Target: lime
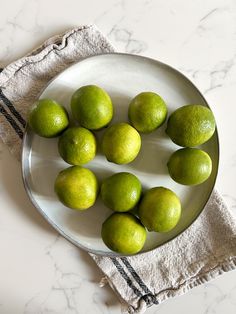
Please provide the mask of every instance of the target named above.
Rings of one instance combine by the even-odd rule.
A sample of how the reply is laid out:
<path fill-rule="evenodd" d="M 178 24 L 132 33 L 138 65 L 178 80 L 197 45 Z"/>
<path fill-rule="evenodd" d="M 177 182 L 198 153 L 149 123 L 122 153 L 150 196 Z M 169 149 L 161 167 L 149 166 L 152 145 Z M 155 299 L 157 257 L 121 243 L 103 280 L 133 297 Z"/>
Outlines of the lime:
<path fill-rule="evenodd" d="M 135 207 L 139 200 L 141 195 L 142 186 L 138 178 L 134 175 L 130 173 L 126 172 L 121 172 L 113 175 L 104 180 L 101 187 L 101 195 L 102 199 L 106 206 L 115 211 L 122 212 L 128 211 Z"/>
<path fill-rule="evenodd" d="M 208 179 L 211 173 L 212 169 L 212 162 L 210 156 L 205 152 L 199 149 L 193 148 L 184 148 L 178 150 L 172 154 L 167 164 L 170 176 L 177 182 L 184 185 L 195 185 L 203 183 L 204 181 Z"/>
<path fill-rule="evenodd" d="M 75 209 L 84 210 L 90 207 L 95 203 L 98 192 L 98 183 L 96 177 L 93 172 L 88 169 L 78 166 L 72 166 L 59 172 L 55 182 L 55 191 L 60 201 L 66 206 L 70 208 Z"/>
<path fill-rule="evenodd" d="M 94 85 L 88 85 L 80 88 L 72 95 L 71 104 L 72 113 L 75 120 L 77 120 L 80 124 L 82 126 L 88 129 L 97 130 L 107 125 L 111 120 L 113 116 L 113 106 L 110 97 L 106 92 L 106 91 L 99 87 Z"/>
<path fill-rule="evenodd" d="M 96 153 L 96 141 L 95 137 L 92 132 L 84 128 L 80 127 L 69 127 L 60 137 L 58 143 L 58 148 L 60 156 L 68 163 L 74 165 L 82 165 L 87 163 L 95 157 Z"/>
<path fill-rule="evenodd" d="M 166 118 L 167 114 L 167 107 L 163 99 L 157 94 L 153 92 L 142 92 L 135 97 L 131 102 L 129 106 L 129 119 L 132 125 L 140 132 L 148 133 L 153 131 L 159 127 L 163 124 Z"/>
<path fill-rule="evenodd" d="M 206 142 L 211 138 L 215 131 L 215 120 L 212 111 L 208 108 L 204 106 L 200 105 L 189 105 L 181 107 L 172 113 L 168 120 L 166 132 L 169 136 L 173 142 L 180 146 L 187 147 L 192 147 L 200 145 Z"/>
<path fill-rule="evenodd" d="M 146 238 L 146 231 L 144 227 L 141 223 L 138 218 L 128 213 L 115 213 L 108 217 L 105 221 L 102 226 L 102 230 L 101 232 L 102 238 L 107 247 L 116 252 L 123 254 L 134 254 L 139 252 L 143 248 Z"/>
<path fill-rule="evenodd" d="M 55 101 L 51 99 L 40 99 L 33 104 L 29 111 L 29 115 L 28 122 L 33 131 L 40 136 L 49 138 L 58 136 L 61 133 L 67 128 L 69 124 L 68 115 L 65 109 L 60 104 Z"/>
<path fill-rule="evenodd" d="M 146 192 L 140 204 L 139 209 L 139 216 L 141 221 L 146 228 L 150 231 L 163 232 L 167 232 L 174 228 L 178 222 L 180 218 L 181 214 L 181 204 L 179 199 L 175 193 L 169 189 L 162 187 L 154 187 Z"/>
<path fill-rule="evenodd" d="M 102 141 L 102 149 L 108 161 L 113 162 L 117 164 L 126 164 L 134 160 L 138 154 L 140 150 L 141 146 L 141 138 L 139 134 L 133 127 L 126 123 L 118 123 L 109 127 L 105 132 Z"/>

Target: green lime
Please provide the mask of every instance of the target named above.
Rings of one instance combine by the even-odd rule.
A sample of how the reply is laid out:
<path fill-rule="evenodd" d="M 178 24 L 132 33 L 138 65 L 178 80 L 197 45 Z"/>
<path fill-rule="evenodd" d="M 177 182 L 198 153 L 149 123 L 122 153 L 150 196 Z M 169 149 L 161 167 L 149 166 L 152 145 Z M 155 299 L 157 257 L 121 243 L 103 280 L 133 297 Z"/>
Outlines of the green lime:
<path fill-rule="evenodd" d="M 106 91 L 99 87 L 94 85 L 88 85 L 80 88 L 72 94 L 71 105 L 72 113 L 75 120 L 77 120 L 80 124 L 82 126 L 88 129 L 97 130 L 108 125 L 111 120 L 113 116 L 113 107 L 112 102 L 109 96 Z"/>
<path fill-rule="evenodd" d="M 96 152 L 96 141 L 95 137 L 92 132 L 84 128 L 80 127 L 69 127 L 60 137 L 58 143 L 58 148 L 60 156 L 68 163 L 74 165 L 81 165 L 85 164 L 95 158 Z"/>
<path fill-rule="evenodd" d="M 166 132 L 169 136 L 173 142 L 180 146 L 187 147 L 192 147 L 200 145 L 206 142 L 211 138 L 215 131 L 215 120 L 212 111 L 208 108 L 204 106 L 200 105 L 189 105 L 181 107 L 172 113 L 168 120 Z"/>
<path fill-rule="evenodd" d="M 148 133 L 153 131 L 159 127 L 163 124 L 166 118 L 167 114 L 167 107 L 164 101 L 158 94 L 151 92 L 142 92 L 135 97 L 131 102 L 129 106 L 129 119 L 132 125 L 140 132 Z"/>
<path fill-rule="evenodd" d="M 113 175 L 104 180 L 101 187 L 101 195 L 102 199 L 106 206 L 115 211 L 122 212 L 128 211 L 135 207 L 139 200 L 141 195 L 142 186 L 138 178 L 134 175 L 130 173 L 126 172 L 121 172 Z"/>
<path fill-rule="evenodd" d="M 169 189 L 162 187 L 154 187 L 146 192 L 140 204 L 139 209 L 139 216 L 141 221 L 146 228 L 150 231 L 163 232 L 167 232 L 174 228 L 178 222 L 180 218 L 181 214 L 181 204 L 179 199 L 175 193 Z"/>
<path fill-rule="evenodd" d="M 102 143 L 102 149 L 108 161 L 113 162 L 117 164 L 126 164 L 134 160 L 138 154 L 140 150 L 141 146 L 141 138 L 138 132 L 133 127 L 126 123 L 118 123 L 109 127 L 105 132 L 103 136 Z"/>
<path fill-rule="evenodd" d="M 70 208 L 75 209 L 84 210 L 92 206 L 95 202 L 97 197 L 98 191 L 98 183 L 96 177 L 93 172 L 88 169 L 78 166 L 72 166 L 59 172 L 55 182 L 55 191 L 60 201 L 66 206 Z"/>
<path fill-rule="evenodd" d="M 58 136 L 61 133 L 67 128 L 69 124 L 68 115 L 64 107 L 63 107 L 55 101 L 51 99 L 40 99 L 33 104 L 29 111 L 29 115 L 28 122 L 33 131 L 40 136 L 49 138 Z"/>
<path fill-rule="evenodd" d="M 184 185 L 197 185 L 202 183 L 208 179 L 211 173 L 212 169 L 212 162 L 210 156 L 205 152 L 199 149 L 193 148 L 184 148 L 178 150 L 172 154 L 167 164 L 170 176 L 177 182 Z"/>
<path fill-rule="evenodd" d="M 134 254 L 139 252 L 143 248 L 146 238 L 146 231 L 144 227 L 141 223 L 138 218 L 128 213 L 115 213 L 108 217 L 105 221 L 102 226 L 102 230 L 101 232 L 102 238 L 106 246 L 113 251 L 123 254 Z"/>

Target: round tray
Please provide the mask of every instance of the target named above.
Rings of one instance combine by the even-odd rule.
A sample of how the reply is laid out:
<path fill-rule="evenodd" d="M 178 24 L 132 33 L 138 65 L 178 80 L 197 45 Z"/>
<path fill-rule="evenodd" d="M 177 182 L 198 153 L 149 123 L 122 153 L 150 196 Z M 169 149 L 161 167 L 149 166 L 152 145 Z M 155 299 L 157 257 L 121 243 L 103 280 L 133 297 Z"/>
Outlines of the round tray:
<path fill-rule="evenodd" d="M 42 93 L 40 98 L 50 98 L 54 99 L 66 107 L 70 113 L 70 100 L 74 91 L 83 85 L 94 84 L 104 88 L 110 95 L 114 105 L 115 113 L 112 123 L 120 121 L 128 121 L 128 106 L 130 101 L 134 96 L 143 91 L 152 91 L 161 95 L 168 107 L 168 115 L 179 107 L 188 104 L 199 104 L 209 106 L 206 101 L 194 84 L 181 73 L 169 66 L 153 59 L 140 56 L 116 53 L 93 56 L 82 60 L 67 69 L 51 81 Z M 72 210 L 60 203 L 54 191 L 54 181 L 59 171 L 69 166 L 60 158 L 57 148 L 58 138 L 48 139 L 42 138 L 34 134 L 28 127 L 24 135 L 22 157 L 22 171 L 25 188 L 33 204 L 52 226 L 62 235 L 77 246 L 93 253 L 112 256 L 120 255 L 109 250 L 104 244 L 100 235 L 102 222 L 113 212 L 105 207 L 99 197 L 94 206 L 83 212 Z M 150 134 L 142 134 L 142 147 L 138 156 L 132 163 L 125 165 L 118 165 L 108 162 L 99 149 L 97 155 L 93 161 L 84 166 L 93 170 L 100 182 L 108 176 L 114 173 L 124 171 L 134 173 L 141 181 L 144 191 L 155 186 L 163 186 L 171 189 L 180 197 L 182 205 L 182 213 L 180 221 L 174 229 L 167 233 L 148 233 L 146 244 L 141 252 L 149 251 L 173 239 L 191 225 L 202 211 L 210 196 L 216 180 L 219 157 L 219 146 L 217 130 L 209 141 L 201 146 L 211 157 L 213 164 L 213 169 L 210 178 L 203 184 L 191 187 L 181 185 L 173 181 L 169 176 L 166 164 L 171 154 L 176 150 L 180 148 L 171 141 L 165 133 L 166 123 L 161 128 Z M 94 132 L 99 142 L 104 131 Z"/>

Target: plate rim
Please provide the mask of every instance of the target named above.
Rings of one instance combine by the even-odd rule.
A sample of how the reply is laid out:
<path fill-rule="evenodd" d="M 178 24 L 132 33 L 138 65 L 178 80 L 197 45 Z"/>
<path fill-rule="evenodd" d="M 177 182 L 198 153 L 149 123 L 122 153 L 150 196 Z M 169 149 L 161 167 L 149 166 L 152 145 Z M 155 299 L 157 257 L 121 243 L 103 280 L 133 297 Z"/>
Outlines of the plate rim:
<path fill-rule="evenodd" d="M 154 248 L 139 252 L 135 254 L 122 254 L 114 252 L 106 252 L 99 250 L 94 250 L 84 246 L 75 240 L 67 234 L 52 220 L 45 214 L 41 208 L 37 203 L 32 195 L 27 179 L 27 175 L 29 172 L 29 162 L 25 160 L 25 156 L 30 154 L 30 149 L 27 145 L 27 141 L 32 137 L 33 133 L 30 129 L 27 121 L 27 124 L 23 135 L 21 155 L 21 174 L 24 188 L 29 199 L 33 205 L 36 209 L 51 226 L 61 235 L 66 239 L 76 246 L 91 254 L 107 257 L 124 257 L 135 256 L 147 253 L 159 248 L 177 238 L 184 232 L 197 220 L 204 210 L 213 192 L 216 182 L 218 174 L 219 169 L 220 151 L 220 145 L 218 129 L 216 123 L 215 133 L 217 149 L 216 172 L 215 177 L 213 181 L 212 187 L 206 200 L 202 208 L 190 224 L 180 232 L 171 238 L 158 245 Z M 136 54 L 125 53 L 119 52 L 110 52 L 106 53 L 101 53 L 83 57 L 78 61 L 70 65 L 65 69 L 49 80 L 43 89 L 39 93 L 37 98 L 39 98 L 53 81 L 55 81 L 58 77 L 77 64 L 82 62 L 85 60 L 104 56 L 123 56 L 134 57 L 142 59 L 159 64 L 163 68 L 167 69 L 175 73 L 180 76 L 192 86 L 199 94 L 204 101 L 207 107 L 213 112 L 208 102 L 202 93 L 194 83 L 184 74 L 179 70 L 168 64 L 153 58 L 148 57 Z"/>

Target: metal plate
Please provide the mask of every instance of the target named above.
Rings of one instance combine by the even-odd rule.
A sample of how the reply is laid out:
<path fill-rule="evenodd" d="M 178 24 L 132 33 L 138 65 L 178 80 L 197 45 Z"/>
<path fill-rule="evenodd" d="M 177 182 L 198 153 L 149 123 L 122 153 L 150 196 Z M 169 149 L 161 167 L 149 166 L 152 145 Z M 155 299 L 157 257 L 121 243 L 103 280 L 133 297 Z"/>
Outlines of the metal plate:
<path fill-rule="evenodd" d="M 113 122 L 122 121 L 128 121 L 128 106 L 130 101 L 134 96 L 143 91 L 152 91 L 160 94 L 167 103 L 169 114 L 181 106 L 188 104 L 200 104 L 208 107 L 207 102 L 197 88 L 184 76 L 176 70 L 158 61 L 144 57 L 133 55 L 114 53 L 89 57 L 70 67 L 53 79 L 42 93 L 40 98 L 52 98 L 62 104 L 70 111 L 70 101 L 72 93 L 82 85 L 94 84 L 104 88 L 111 96 L 115 110 Z M 104 206 L 99 198 L 93 207 L 84 212 L 75 211 L 65 207 L 58 200 L 54 192 L 54 181 L 59 171 L 69 166 L 60 158 L 57 148 L 57 139 L 45 139 L 34 134 L 27 128 L 23 141 L 22 164 L 23 179 L 26 190 L 33 204 L 52 226 L 66 238 L 78 246 L 93 253 L 113 256 L 118 254 L 112 252 L 104 245 L 100 236 L 102 222 L 111 214 L 110 210 Z M 142 135 L 142 147 L 139 155 L 132 163 L 120 166 L 107 161 L 100 151 L 92 162 L 85 166 L 94 171 L 100 181 L 111 174 L 122 171 L 132 172 L 141 180 L 144 190 L 157 186 L 163 186 L 171 189 L 180 197 L 183 209 L 180 221 L 172 231 L 167 233 L 148 233 L 148 237 L 142 252 L 151 250 L 173 239 L 190 226 L 202 211 L 210 196 L 216 180 L 219 156 L 219 147 L 217 131 L 209 141 L 201 146 L 211 156 L 213 164 L 213 170 L 209 179 L 203 184 L 193 187 L 188 187 L 178 184 L 172 180 L 168 174 L 166 163 L 172 153 L 180 147 L 171 142 L 165 133 L 166 124 L 151 134 Z M 103 130 L 95 133 L 99 143 Z"/>

